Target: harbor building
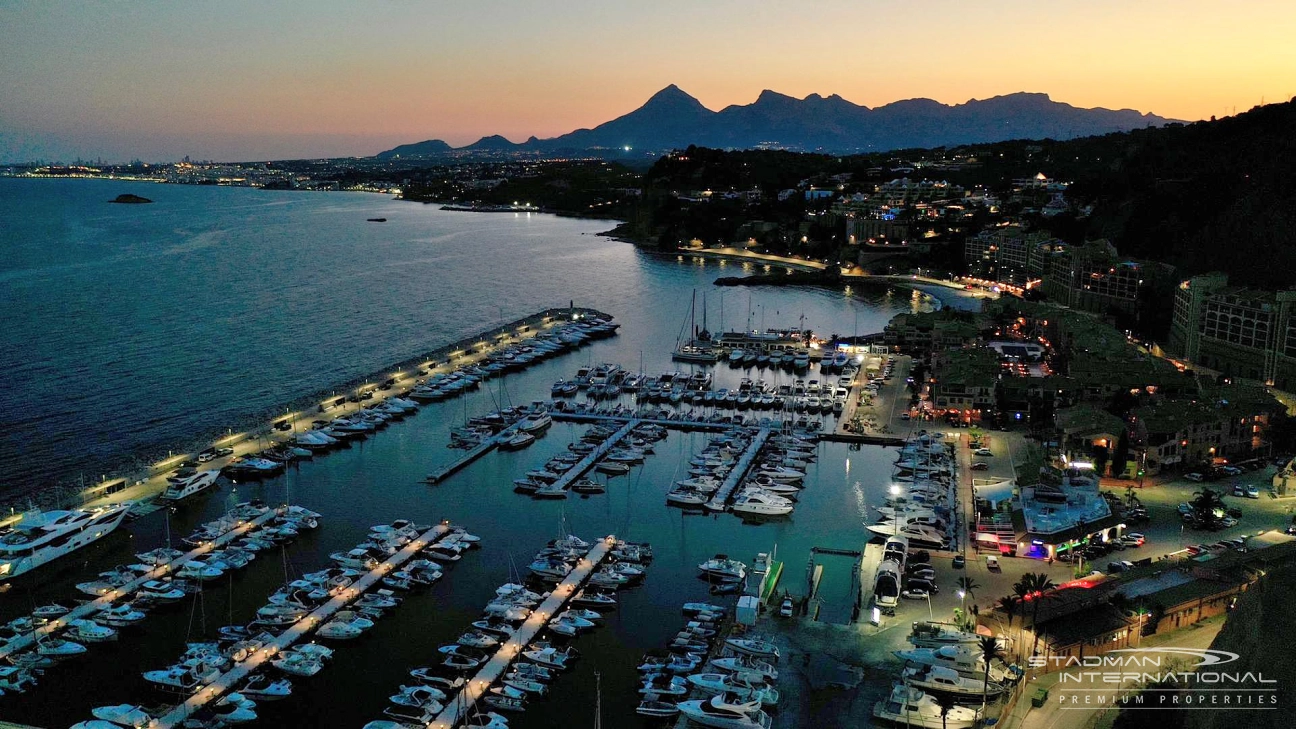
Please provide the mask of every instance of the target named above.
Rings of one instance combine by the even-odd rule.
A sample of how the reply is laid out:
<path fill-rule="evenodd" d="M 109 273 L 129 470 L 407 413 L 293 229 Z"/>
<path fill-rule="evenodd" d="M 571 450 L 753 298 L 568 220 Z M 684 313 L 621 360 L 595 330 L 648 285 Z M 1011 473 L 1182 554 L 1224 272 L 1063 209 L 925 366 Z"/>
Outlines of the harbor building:
<path fill-rule="evenodd" d="M 1250 379 L 1286 390 L 1296 388 L 1296 318 L 1292 315 L 1296 301 L 1296 290 L 1272 292 L 1229 286 L 1227 274 L 1215 272 L 1194 277 L 1179 283 L 1175 293 L 1168 351 L 1191 364 L 1229 376 Z"/>

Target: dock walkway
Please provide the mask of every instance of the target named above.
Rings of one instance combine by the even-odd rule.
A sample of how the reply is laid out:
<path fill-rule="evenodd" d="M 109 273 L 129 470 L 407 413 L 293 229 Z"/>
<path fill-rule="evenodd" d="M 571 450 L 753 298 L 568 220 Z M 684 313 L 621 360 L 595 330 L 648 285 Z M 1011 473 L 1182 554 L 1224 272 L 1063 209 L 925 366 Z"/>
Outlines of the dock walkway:
<path fill-rule="evenodd" d="M 448 524 L 439 524 L 406 545 L 397 553 L 364 575 L 343 592 L 316 609 L 286 630 L 266 647 L 234 666 L 195 694 L 150 725 L 154 729 L 168 729 L 179 725 L 210 702 L 233 689 L 248 676 L 306 635 L 310 631 L 324 624 L 332 616 L 357 599 L 385 576 L 419 553 L 421 549 L 434 543 L 450 531 Z"/>
<path fill-rule="evenodd" d="M 493 657 L 470 680 L 456 699 L 450 702 L 431 724 L 432 729 L 452 729 L 462 721 L 468 708 L 475 705 L 482 696 L 486 694 L 488 687 L 503 676 L 511 663 L 521 655 L 525 648 L 545 626 L 550 618 L 561 612 L 564 606 L 577 592 L 615 545 L 615 537 L 609 536 L 596 543 L 585 556 L 567 576 L 531 614 L 506 643 L 502 644 Z"/>
<path fill-rule="evenodd" d="M 190 551 L 169 562 L 157 566 L 152 570 L 98 598 L 80 605 L 66 614 L 33 631 L 15 637 L 0 647 L 0 660 L 33 645 L 40 639 L 67 626 L 73 620 L 89 618 L 110 607 L 117 601 L 131 595 L 148 581 L 162 579 L 188 562 L 198 558 L 237 539 L 274 518 L 286 512 L 286 506 L 270 510 L 254 519 L 237 526 L 214 540 Z"/>
<path fill-rule="evenodd" d="M 603 423 L 622 422 L 628 419 L 633 419 L 640 423 L 658 425 L 669 429 L 682 430 L 695 430 L 715 432 L 721 432 L 742 426 L 726 423 L 672 419 L 640 417 L 629 415 L 622 415 L 616 416 L 591 413 L 577 413 L 558 411 L 551 411 L 550 415 L 555 420 L 567 422 L 596 423 Z"/>
<path fill-rule="evenodd" d="M 728 502 L 737 486 L 746 476 L 754 463 L 759 452 L 772 433 L 771 429 L 767 427 L 759 430 L 745 451 L 738 459 L 720 487 L 706 504 L 706 508 L 715 511 L 722 511 L 727 508 Z"/>
<path fill-rule="evenodd" d="M 478 445 L 467 451 L 454 461 L 428 475 L 426 482 L 432 484 L 436 484 L 463 469 L 517 434 L 516 425 L 521 421 L 516 421 L 491 437 L 485 439 Z"/>
<path fill-rule="evenodd" d="M 627 422 L 618 430 L 601 443 L 597 447 L 560 476 L 551 486 L 551 488 L 559 488 L 566 491 L 576 479 L 580 478 L 592 468 L 613 448 L 631 432 L 641 421 L 633 419 Z"/>

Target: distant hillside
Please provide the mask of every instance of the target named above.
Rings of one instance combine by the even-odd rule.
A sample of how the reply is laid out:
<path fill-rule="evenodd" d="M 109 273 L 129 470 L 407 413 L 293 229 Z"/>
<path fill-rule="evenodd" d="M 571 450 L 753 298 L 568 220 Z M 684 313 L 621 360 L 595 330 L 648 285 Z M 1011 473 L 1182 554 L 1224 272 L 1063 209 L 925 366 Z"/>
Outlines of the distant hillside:
<path fill-rule="evenodd" d="M 416 143 L 402 145 L 375 155 L 381 159 L 429 157 L 443 155 L 454 150 L 449 144 L 439 139 L 434 139 Z"/>
<path fill-rule="evenodd" d="M 835 95 L 824 97 L 815 94 L 799 99 L 766 90 L 752 103 L 712 111 L 673 84 L 652 95 L 639 109 L 590 129 L 581 129 L 548 140 L 530 139 L 518 145 L 495 135 L 461 149 L 471 151 L 518 151 L 544 153 L 630 149 L 666 151 L 691 145 L 742 149 L 772 146 L 791 150 L 854 153 L 978 143 L 1015 139 L 1066 139 L 1165 124 L 1169 119 L 1132 110 L 1086 109 L 1051 100 L 1045 93 L 1018 93 L 949 106 L 929 99 L 910 99 L 872 108 L 855 104 Z M 379 154 L 381 158 L 396 153 L 399 148 Z M 450 150 L 430 150 L 428 154 L 440 154 Z"/>
<path fill-rule="evenodd" d="M 1115 241 L 1123 254 L 1169 262 L 1186 274 L 1225 269 L 1236 282 L 1279 289 L 1296 286 L 1291 274 L 1296 268 L 1296 185 L 1292 184 L 1296 161 L 1296 103 L 1266 105 L 1227 119 L 1064 143 L 1054 150 L 1055 156 L 1093 159 L 1092 166 L 1075 177 L 1074 195 L 1095 205 L 1090 234 L 1105 236 Z"/>

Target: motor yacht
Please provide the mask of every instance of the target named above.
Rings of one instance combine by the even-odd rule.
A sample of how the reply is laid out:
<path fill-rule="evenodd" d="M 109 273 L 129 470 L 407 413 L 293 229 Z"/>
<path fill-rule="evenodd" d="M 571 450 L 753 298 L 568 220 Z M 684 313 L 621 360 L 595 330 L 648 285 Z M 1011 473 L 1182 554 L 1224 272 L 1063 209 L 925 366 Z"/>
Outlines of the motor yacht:
<path fill-rule="evenodd" d="M 207 470 L 183 476 L 176 476 L 169 478 L 167 487 L 161 495 L 158 500 L 169 502 L 176 502 L 197 494 L 209 488 L 214 485 L 219 475 L 219 470 Z"/>
<path fill-rule="evenodd" d="M 790 514 L 793 510 L 794 506 L 790 500 L 760 489 L 746 489 L 737 495 L 731 509 L 735 513 L 768 516 L 777 516 Z"/>
<path fill-rule="evenodd" d="M 95 718 L 119 727 L 129 727 L 133 729 L 144 729 L 154 723 L 154 717 L 141 706 L 129 704 L 94 707 L 91 712 Z"/>
<path fill-rule="evenodd" d="M 945 711 L 932 695 L 901 685 L 895 687 L 888 698 L 875 704 L 873 712 L 874 717 L 910 727 L 923 727 L 927 729 L 966 729 L 975 725 L 980 720 L 980 711 L 967 707 L 955 706 Z"/>
<path fill-rule="evenodd" d="M 1007 690 L 1003 684 L 995 682 L 986 682 L 983 677 L 971 677 L 961 675 L 953 669 L 933 665 L 906 668 L 903 674 L 903 681 L 911 687 L 927 691 L 941 692 L 966 697 L 995 697 Z"/>
<path fill-rule="evenodd" d="M 93 643 L 113 641 L 118 639 L 118 630 L 101 625 L 93 620 L 81 619 L 68 621 L 68 630 L 66 635 L 73 640 L 79 642 Z"/>
<path fill-rule="evenodd" d="M 708 699 L 681 702 L 678 706 L 681 713 L 692 721 L 703 726 L 719 729 L 769 729 L 771 722 L 769 715 L 761 710 L 759 700 L 751 700 L 745 701 L 726 694 L 721 694 Z"/>
<path fill-rule="evenodd" d="M 780 697 L 779 691 L 755 674 L 711 673 L 697 673 L 686 677 L 692 687 L 708 694 L 730 693 L 743 700 L 758 699 L 762 706 L 776 706 Z"/>
<path fill-rule="evenodd" d="M 262 674 L 254 674 L 248 678 L 242 687 L 238 690 L 241 694 L 258 701 L 274 701 L 289 697 L 292 692 L 292 683 L 287 679 L 274 680 Z"/>
<path fill-rule="evenodd" d="M 919 666 L 938 666 L 953 670 L 962 675 L 972 678 L 985 677 L 985 661 L 979 649 L 965 644 L 943 646 L 939 648 L 917 648 L 894 652 L 897 657 Z M 1008 676 L 1008 672 L 999 666 L 991 665 L 989 669 L 989 676 L 992 681 L 1004 681 Z"/>
<path fill-rule="evenodd" d="M 91 544 L 113 532 L 121 524 L 132 504 L 112 504 L 107 506 L 71 510 L 31 511 L 24 513 L 18 522 L 0 532 L 0 581 L 12 579 Z"/>
<path fill-rule="evenodd" d="M 698 565 L 698 570 L 704 575 L 709 577 L 730 578 L 740 580 L 746 576 L 746 565 L 739 561 L 731 559 L 724 555 L 718 555 Z"/>

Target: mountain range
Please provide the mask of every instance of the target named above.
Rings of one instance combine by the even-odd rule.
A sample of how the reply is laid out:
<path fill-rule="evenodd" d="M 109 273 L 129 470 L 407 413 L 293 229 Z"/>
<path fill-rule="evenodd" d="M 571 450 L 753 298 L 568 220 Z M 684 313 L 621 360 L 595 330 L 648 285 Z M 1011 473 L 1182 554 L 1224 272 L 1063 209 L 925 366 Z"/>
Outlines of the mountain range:
<path fill-rule="evenodd" d="M 1043 93 L 1017 93 L 949 106 L 926 98 L 899 101 L 873 108 L 852 103 L 835 94 L 827 97 L 813 94 L 801 99 L 766 90 L 751 104 L 732 105 L 715 112 L 673 84 L 652 95 L 639 109 L 590 129 L 580 129 L 549 139 L 532 138 L 517 144 L 496 134 L 457 149 L 438 139 L 399 146 L 376 155 L 383 159 L 435 157 L 456 153 L 531 152 L 541 154 L 565 152 L 665 151 L 695 145 L 722 148 L 774 147 L 802 151 L 853 153 L 991 142 L 1013 139 L 1067 139 L 1166 124 L 1172 120 L 1128 109 L 1081 108 L 1053 100 Z"/>

